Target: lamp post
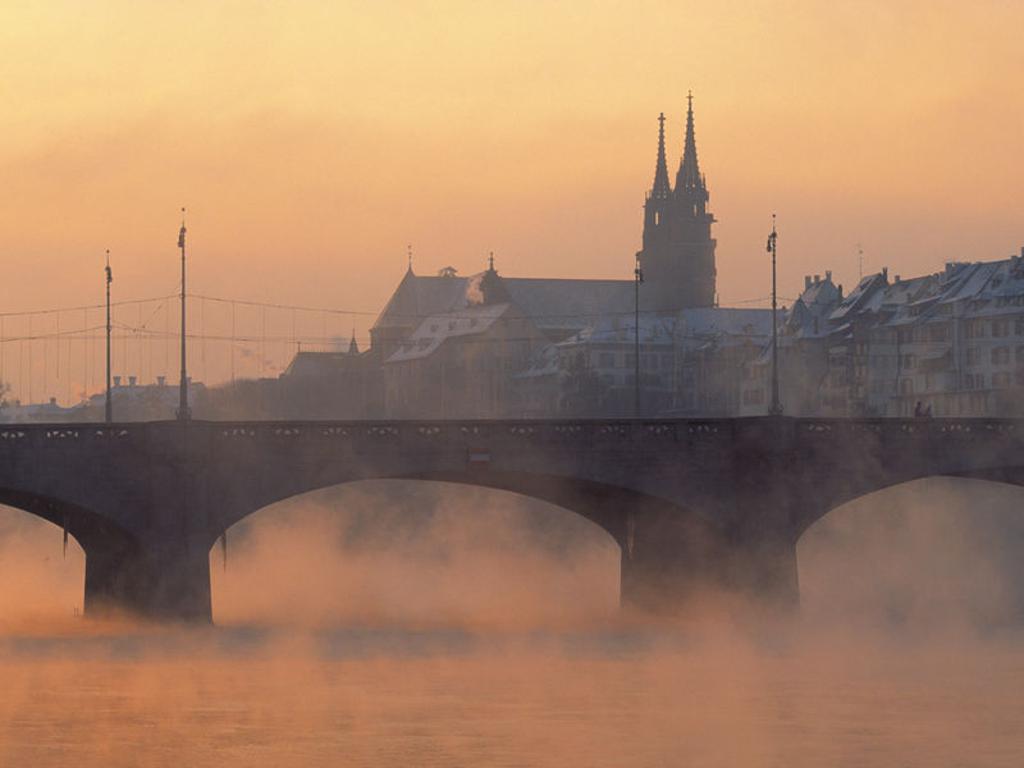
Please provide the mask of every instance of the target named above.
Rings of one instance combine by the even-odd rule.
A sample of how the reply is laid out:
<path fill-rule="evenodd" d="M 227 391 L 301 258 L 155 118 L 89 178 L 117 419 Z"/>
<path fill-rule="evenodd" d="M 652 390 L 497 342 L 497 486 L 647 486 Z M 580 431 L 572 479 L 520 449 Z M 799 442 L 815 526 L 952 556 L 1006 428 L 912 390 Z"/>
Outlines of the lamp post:
<path fill-rule="evenodd" d="M 185 210 L 183 206 L 182 211 L 182 222 L 179 233 L 178 244 L 181 254 L 181 290 L 180 294 L 181 310 L 181 363 L 179 396 L 179 407 L 177 413 L 178 420 L 187 421 L 190 417 L 188 402 L 188 385 L 186 351 L 186 228 L 184 218 Z"/>
<path fill-rule="evenodd" d="M 112 420 L 111 362 L 111 294 L 112 272 L 109 257 L 110 252 L 107 248 L 106 253 L 105 275 L 106 291 L 106 388 L 105 411 L 105 422 L 109 424 Z"/>
<path fill-rule="evenodd" d="M 637 252 L 634 272 L 635 294 L 634 354 L 635 379 L 634 384 L 634 417 L 639 418 L 641 414 L 641 388 L 640 377 L 641 373 L 640 356 L 639 297 L 640 286 L 643 282 L 643 274 L 640 264 L 640 253 Z"/>
<path fill-rule="evenodd" d="M 779 398 L 777 324 L 777 294 L 776 271 L 777 242 L 776 219 L 774 212 L 772 216 L 773 226 L 767 242 L 767 250 L 771 255 L 772 277 L 772 295 L 771 299 L 772 311 L 772 328 L 771 351 L 772 359 L 771 402 L 769 414 L 775 416 L 781 415 L 783 411 Z"/>

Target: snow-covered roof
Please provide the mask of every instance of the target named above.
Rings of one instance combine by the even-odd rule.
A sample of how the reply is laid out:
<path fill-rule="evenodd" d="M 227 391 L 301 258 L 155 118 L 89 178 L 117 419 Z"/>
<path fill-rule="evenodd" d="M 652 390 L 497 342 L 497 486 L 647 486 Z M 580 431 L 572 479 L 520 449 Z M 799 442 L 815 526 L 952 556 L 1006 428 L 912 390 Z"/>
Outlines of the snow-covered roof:
<path fill-rule="evenodd" d="M 399 349 L 388 358 L 387 363 L 392 363 L 424 358 L 436 351 L 444 342 L 452 338 L 478 335 L 489 331 L 499 319 L 507 313 L 511 306 L 508 302 L 497 304 L 488 304 L 465 307 L 455 312 L 435 315 L 424 319 L 412 334 L 400 344 Z"/>

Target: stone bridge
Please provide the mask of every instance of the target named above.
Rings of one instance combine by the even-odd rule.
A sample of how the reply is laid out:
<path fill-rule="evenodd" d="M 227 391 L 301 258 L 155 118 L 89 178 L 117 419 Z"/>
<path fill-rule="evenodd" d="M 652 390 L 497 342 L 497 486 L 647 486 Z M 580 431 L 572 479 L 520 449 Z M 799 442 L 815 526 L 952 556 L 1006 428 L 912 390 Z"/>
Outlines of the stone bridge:
<path fill-rule="evenodd" d="M 381 478 L 436 480 L 502 489 L 550 502 L 584 516 L 608 532 L 622 547 L 622 600 L 646 606 L 681 605 L 692 589 L 709 585 L 791 603 L 797 596 L 795 546 L 804 529 L 836 506 L 884 487 L 927 476 L 948 475 L 1024 484 L 1024 420 L 835 420 L 765 417 L 707 420 L 272 422 L 240 423 L 195 421 L 106 424 L 0 425 L 0 501 L 64 526 L 86 552 L 85 604 L 88 614 L 111 606 L 158 617 L 208 621 L 211 617 L 209 551 L 222 532 L 254 511 L 296 495 L 352 481 Z"/>

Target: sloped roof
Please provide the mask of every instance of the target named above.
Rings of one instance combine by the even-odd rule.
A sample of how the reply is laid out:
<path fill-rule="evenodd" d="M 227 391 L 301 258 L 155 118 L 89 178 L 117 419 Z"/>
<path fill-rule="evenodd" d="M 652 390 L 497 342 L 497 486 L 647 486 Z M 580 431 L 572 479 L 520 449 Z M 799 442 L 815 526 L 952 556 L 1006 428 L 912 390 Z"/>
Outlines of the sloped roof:
<path fill-rule="evenodd" d="M 595 280 L 520 278 L 504 278 L 505 284 L 514 303 L 541 328 L 581 328 L 604 316 L 612 314 L 628 314 L 634 309 L 633 280 Z"/>
<path fill-rule="evenodd" d="M 771 309 L 705 307 L 680 310 L 679 315 L 684 324 L 686 335 L 724 334 L 730 336 L 762 336 L 771 334 L 772 320 Z M 780 325 L 784 320 L 781 310 L 778 317 Z"/>
<path fill-rule="evenodd" d="M 541 329 L 575 329 L 584 327 L 599 317 L 617 313 L 627 313 L 633 310 L 633 281 L 524 278 L 500 277 L 501 283 L 513 303 Z M 415 327 L 428 317 L 461 309 L 473 303 L 469 295 L 482 276 L 458 277 L 418 276 L 409 270 L 374 324 L 374 329 Z"/>
<path fill-rule="evenodd" d="M 286 376 L 307 377 L 316 377 L 341 373 L 349 370 L 359 359 L 361 355 L 357 352 L 298 351 L 282 375 Z"/>
<path fill-rule="evenodd" d="M 852 314 L 863 311 L 868 308 L 869 302 L 873 306 L 880 303 L 881 295 L 879 289 L 884 288 L 888 283 L 888 277 L 886 272 L 881 272 L 864 277 L 856 287 L 839 305 L 830 316 L 831 321 L 840 321 Z"/>
<path fill-rule="evenodd" d="M 444 313 L 429 317 L 422 321 L 411 335 L 401 343 L 398 350 L 391 355 L 386 362 L 393 363 L 425 358 L 432 354 L 448 339 L 486 333 L 503 316 L 507 313 L 512 305 L 508 303 L 469 306 L 452 313 Z"/>
<path fill-rule="evenodd" d="M 412 327 L 418 325 L 424 318 L 447 311 L 465 297 L 469 279 L 460 277 L 418 276 L 409 269 L 375 322 L 373 329 Z"/>

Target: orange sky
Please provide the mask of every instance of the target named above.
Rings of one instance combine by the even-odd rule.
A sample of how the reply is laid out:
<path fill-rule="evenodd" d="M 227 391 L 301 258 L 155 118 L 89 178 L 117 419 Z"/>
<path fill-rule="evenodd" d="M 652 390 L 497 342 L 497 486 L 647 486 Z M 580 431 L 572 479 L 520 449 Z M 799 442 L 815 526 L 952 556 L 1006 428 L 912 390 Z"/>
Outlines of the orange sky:
<path fill-rule="evenodd" d="M 847 287 L 857 280 L 856 243 L 863 243 L 866 268 L 912 274 L 939 269 L 945 260 L 1002 258 L 1024 246 L 1024 192 L 1023 3 L 903 2 L 584 3 L 76 2 L 6 2 L 0 10 L 0 136 L 0 246 L 6 273 L 0 292 L 3 311 L 99 301 L 103 248 L 113 251 L 117 296 L 170 294 L 176 287 L 175 245 L 178 207 L 188 205 L 193 290 L 212 294 L 366 310 L 378 309 L 404 269 L 406 243 L 414 244 L 416 270 L 428 273 L 451 263 L 463 273 L 479 270 L 493 248 L 499 270 L 508 275 L 629 277 L 639 241 L 643 195 L 653 176 L 657 112 L 665 110 L 673 165 L 679 158 L 686 90 L 694 90 L 699 152 L 717 218 L 719 289 L 724 306 L 768 294 L 763 245 L 773 209 L 779 214 L 780 293 L 792 297 L 805 273 L 831 269 Z M 365 336 L 366 316 L 343 321 Z"/>

